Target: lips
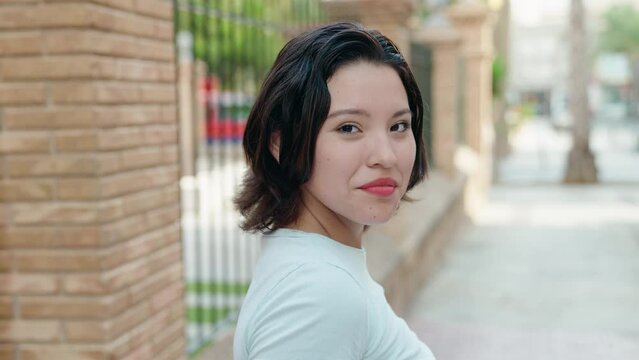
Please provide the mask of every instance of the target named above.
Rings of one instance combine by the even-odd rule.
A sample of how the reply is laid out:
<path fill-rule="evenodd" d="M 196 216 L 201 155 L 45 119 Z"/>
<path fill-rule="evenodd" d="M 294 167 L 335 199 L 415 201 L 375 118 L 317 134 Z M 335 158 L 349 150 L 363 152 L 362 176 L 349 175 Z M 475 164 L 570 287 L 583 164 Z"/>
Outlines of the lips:
<path fill-rule="evenodd" d="M 396 181 L 391 178 L 380 178 L 365 184 L 358 188 L 374 195 L 385 197 L 389 196 L 393 194 L 398 185 Z"/>

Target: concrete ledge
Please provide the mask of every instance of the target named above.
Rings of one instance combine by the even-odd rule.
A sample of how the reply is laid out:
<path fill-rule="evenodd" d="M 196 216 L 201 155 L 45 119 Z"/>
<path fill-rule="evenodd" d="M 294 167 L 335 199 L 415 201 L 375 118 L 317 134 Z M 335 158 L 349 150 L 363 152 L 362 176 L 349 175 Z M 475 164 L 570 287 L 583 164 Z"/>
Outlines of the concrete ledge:
<path fill-rule="evenodd" d="M 402 203 L 397 215 L 387 224 L 370 228 L 365 235 L 364 243 L 367 253 L 368 266 L 372 277 L 383 286 L 389 303 L 396 313 L 401 316 L 406 313 L 416 293 L 427 279 L 440 259 L 443 251 L 458 229 L 466 220 L 464 208 L 464 189 L 466 182 L 466 177 L 461 171 L 457 178 L 452 179 L 435 170 L 426 181 L 413 189 L 408 195 L 416 201 L 409 203 Z M 195 360 L 232 359 L 233 328 L 218 337 L 213 343 L 194 358 Z"/>
<path fill-rule="evenodd" d="M 385 288 L 385 293 L 390 305 L 398 315 L 404 314 L 412 302 L 414 296 L 429 276 L 441 257 L 442 252 L 456 231 L 467 220 L 464 209 L 464 188 L 467 178 L 461 174 L 453 180 L 441 173 L 434 172 L 426 182 L 413 189 L 409 195 L 417 201 L 410 203 L 403 203 L 396 217 L 387 224 L 371 228 L 365 236 L 364 244 L 367 250 L 369 270 L 372 277 Z"/>

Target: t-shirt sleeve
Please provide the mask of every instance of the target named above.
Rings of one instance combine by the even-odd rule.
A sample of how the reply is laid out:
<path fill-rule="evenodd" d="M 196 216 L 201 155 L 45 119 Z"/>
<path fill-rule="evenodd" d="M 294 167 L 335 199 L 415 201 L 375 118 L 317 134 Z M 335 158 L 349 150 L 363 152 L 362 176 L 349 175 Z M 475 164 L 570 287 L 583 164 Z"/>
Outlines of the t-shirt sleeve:
<path fill-rule="evenodd" d="M 254 360 L 331 359 L 361 359 L 365 351 L 367 331 L 367 316 L 366 299 L 360 285 L 344 270 L 328 263 L 310 263 L 298 266 L 281 280 L 271 291 L 255 315 L 247 341 L 249 358 Z"/>

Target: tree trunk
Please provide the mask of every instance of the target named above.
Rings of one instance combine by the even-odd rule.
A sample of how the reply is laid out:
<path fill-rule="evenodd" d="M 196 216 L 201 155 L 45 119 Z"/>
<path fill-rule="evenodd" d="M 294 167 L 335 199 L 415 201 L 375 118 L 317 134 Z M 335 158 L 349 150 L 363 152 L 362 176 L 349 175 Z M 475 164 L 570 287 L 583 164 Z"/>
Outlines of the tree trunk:
<path fill-rule="evenodd" d="M 571 0 L 570 19 L 570 92 L 571 99 L 570 105 L 573 121 L 572 132 L 573 144 L 568 157 L 564 179 L 564 183 L 597 183 L 597 171 L 589 142 L 590 128 L 590 112 L 587 93 L 588 79 L 588 68 L 586 54 L 586 37 L 584 23 L 584 11 L 583 0 Z"/>

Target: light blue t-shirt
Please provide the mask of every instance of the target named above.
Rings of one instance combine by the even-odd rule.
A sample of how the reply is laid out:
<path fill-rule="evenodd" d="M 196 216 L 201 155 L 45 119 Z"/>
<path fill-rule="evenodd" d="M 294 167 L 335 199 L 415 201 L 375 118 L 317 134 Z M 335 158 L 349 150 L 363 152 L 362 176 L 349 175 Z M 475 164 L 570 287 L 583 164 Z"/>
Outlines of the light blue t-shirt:
<path fill-rule="evenodd" d="M 347 246 L 322 235 L 289 229 L 280 229 L 262 237 L 262 254 L 258 262 L 252 282 L 240 312 L 234 340 L 234 360 L 313 360 L 317 359 L 344 360 L 356 359 L 377 360 L 434 360 L 433 354 L 406 325 L 405 321 L 396 316 L 385 299 L 383 288 L 371 278 L 367 270 L 365 250 Z"/>

